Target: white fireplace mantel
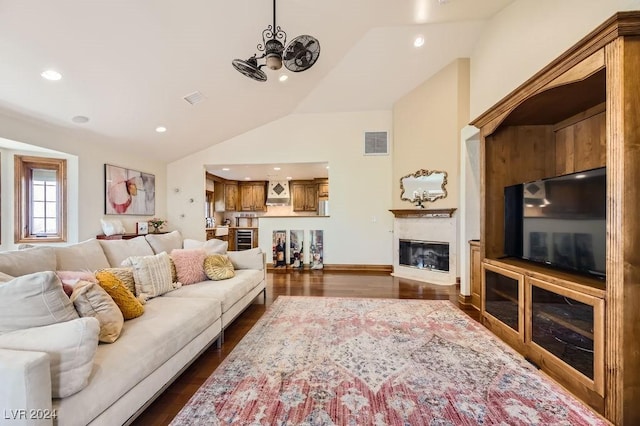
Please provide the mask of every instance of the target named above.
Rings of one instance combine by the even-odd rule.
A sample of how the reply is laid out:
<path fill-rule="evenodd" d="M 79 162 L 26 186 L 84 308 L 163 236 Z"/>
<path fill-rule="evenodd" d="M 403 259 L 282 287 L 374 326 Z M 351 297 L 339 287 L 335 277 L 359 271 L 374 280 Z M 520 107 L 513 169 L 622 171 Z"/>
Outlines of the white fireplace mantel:
<path fill-rule="evenodd" d="M 401 210 L 390 210 L 394 215 L 394 265 L 393 276 L 442 285 L 451 285 L 456 284 L 457 276 L 457 219 L 453 216 L 456 209 L 405 209 Z M 434 271 L 400 265 L 399 260 L 399 243 L 400 239 L 440 242 L 449 244 L 449 272 Z"/>

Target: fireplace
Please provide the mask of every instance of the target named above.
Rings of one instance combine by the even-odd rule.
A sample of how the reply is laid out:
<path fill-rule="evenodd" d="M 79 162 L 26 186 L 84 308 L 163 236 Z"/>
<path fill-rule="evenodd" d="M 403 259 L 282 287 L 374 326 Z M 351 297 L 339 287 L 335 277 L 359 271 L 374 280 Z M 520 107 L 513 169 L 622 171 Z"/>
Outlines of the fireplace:
<path fill-rule="evenodd" d="M 428 209 L 414 209 L 392 210 L 394 214 L 394 276 L 433 284 L 448 285 L 455 285 L 458 276 L 457 255 L 457 220 L 453 215 L 455 209 Z"/>
<path fill-rule="evenodd" d="M 416 240 L 399 239 L 399 265 L 432 271 L 449 272 L 449 244 L 445 242 L 436 242 Z"/>

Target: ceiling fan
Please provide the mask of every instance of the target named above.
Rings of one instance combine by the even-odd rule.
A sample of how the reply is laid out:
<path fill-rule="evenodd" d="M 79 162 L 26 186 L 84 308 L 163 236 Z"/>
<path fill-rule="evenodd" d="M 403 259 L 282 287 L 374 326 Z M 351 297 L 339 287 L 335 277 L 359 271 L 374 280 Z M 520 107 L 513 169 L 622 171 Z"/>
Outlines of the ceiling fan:
<path fill-rule="evenodd" d="M 267 80 L 267 75 L 262 69 L 265 65 L 272 70 L 278 70 L 284 65 L 289 71 L 296 72 L 304 71 L 312 67 L 316 62 L 320 53 L 320 43 L 315 37 L 308 35 L 301 35 L 296 37 L 286 45 L 286 33 L 276 23 L 276 0 L 273 0 L 273 25 L 269 25 L 262 33 L 263 43 L 257 45 L 258 52 L 262 52 L 261 56 L 254 55 L 246 60 L 235 59 L 231 62 L 235 69 L 244 75 L 257 81 L 263 82 Z M 258 60 L 265 60 L 263 64 L 258 64 Z"/>

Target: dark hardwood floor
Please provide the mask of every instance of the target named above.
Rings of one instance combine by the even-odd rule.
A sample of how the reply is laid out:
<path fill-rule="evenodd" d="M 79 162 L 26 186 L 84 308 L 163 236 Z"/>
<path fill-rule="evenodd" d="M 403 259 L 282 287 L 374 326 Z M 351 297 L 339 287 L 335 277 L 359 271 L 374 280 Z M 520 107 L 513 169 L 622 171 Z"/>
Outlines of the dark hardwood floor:
<path fill-rule="evenodd" d="M 225 331 L 225 342 L 220 350 L 214 344 L 208 349 L 158 398 L 132 424 L 140 426 L 167 425 L 203 383 L 263 314 L 268 306 L 280 295 L 306 296 L 348 297 L 449 300 L 459 307 L 457 299 L 458 289 L 454 286 L 440 286 L 396 278 L 384 273 L 343 273 L 319 271 L 290 272 L 276 271 L 267 273 L 267 292 L 266 305 L 261 293 L 255 300 Z M 459 306 L 474 319 L 479 320 L 479 313 L 476 309 Z"/>

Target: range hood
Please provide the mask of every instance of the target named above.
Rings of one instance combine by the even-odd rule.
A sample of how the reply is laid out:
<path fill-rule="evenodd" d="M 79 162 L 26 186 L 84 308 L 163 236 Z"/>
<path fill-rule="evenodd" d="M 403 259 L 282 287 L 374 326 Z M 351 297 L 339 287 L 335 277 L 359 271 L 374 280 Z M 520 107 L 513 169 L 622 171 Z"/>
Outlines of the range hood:
<path fill-rule="evenodd" d="M 290 195 L 289 182 L 285 180 L 286 181 L 269 181 L 268 184 L 266 204 L 268 206 L 281 206 L 290 205 Z"/>

